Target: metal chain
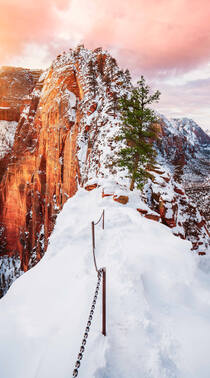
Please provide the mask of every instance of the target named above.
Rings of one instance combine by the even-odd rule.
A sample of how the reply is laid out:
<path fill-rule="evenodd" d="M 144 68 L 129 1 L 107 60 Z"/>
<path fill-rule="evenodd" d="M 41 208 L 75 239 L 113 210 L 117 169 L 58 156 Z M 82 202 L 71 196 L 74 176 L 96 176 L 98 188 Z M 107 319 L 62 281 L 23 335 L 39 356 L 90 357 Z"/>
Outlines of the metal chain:
<path fill-rule="evenodd" d="M 95 224 L 93 225 L 96 225 L 100 222 L 104 215 L 104 209 L 98 221 L 93 223 Z"/>
<path fill-rule="evenodd" d="M 89 317 L 88 320 L 84 335 L 80 349 L 80 351 L 78 355 L 77 360 L 75 364 L 75 368 L 73 372 L 73 377 L 77 377 L 78 375 L 78 370 L 80 367 L 83 356 L 85 350 L 85 346 L 87 341 L 88 335 L 93 317 L 94 312 L 98 295 L 99 290 L 103 271 L 104 270 L 100 269 L 98 271 L 98 279 L 96 288 L 92 304 Z"/>

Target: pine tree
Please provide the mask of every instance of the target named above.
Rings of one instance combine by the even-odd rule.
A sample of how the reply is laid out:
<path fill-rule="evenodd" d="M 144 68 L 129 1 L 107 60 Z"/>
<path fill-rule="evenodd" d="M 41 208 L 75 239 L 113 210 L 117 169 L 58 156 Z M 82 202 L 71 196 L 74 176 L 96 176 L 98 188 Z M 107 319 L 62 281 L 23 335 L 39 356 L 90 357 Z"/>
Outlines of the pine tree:
<path fill-rule="evenodd" d="M 119 100 L 119 104 L 121 111 L 123 123 L 119 137 L 119 140 L 125 141 L 126 147 L 121 149 L 118 157 L 117 164 L 121 167 L 127 168 L 131 179 L 130 190 L 134 189 L 135 183 L 141 189 L 147 178 L 152 176 L 147 171 L 148 165 L 153 165 L 155 161 L 156 152 L 155 152 L 152 141 L 154 140 L 155 136 L 154 124 L 157 120 L 155 113 L 149 106 L 153 103 L 159 101 L 160 94 L 159 90 L 152 94 L 151 93 L 151 88 L 146 83 L 145 79 L 142 75 L 140 81 L 137 82 L 137 86 L 132 91 L 130 97 L 124 97 Z"/>

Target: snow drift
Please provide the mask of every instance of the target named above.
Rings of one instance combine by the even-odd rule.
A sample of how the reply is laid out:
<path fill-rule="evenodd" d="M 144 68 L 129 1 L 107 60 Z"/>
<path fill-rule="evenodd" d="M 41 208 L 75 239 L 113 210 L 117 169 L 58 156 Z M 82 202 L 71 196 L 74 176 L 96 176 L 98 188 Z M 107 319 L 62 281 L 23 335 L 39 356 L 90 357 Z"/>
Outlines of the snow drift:
<path fill-rule="evenodd" d="M 96 249 L 98 265 L 107 267 L 108 300 L 107 327 L 108 337 L 101 336 L 101 305 L 99 297 L 85 352 L 79 372 L 79 378 L 173 378 L 206 378 L 210 376 L 209 356 L 210 340 L 210 294 L 209 257 L 198 257 L 190 251 L 191 243 L 175 237 L 167 226 L 144 218 L 136 210 L 140 203 L 139 192 L 129 193 L 129 201 L 127 205 L 121 205 L 109 197 L 101 198 L 101 187 L 90 192 L 80 189 L 74 197 L 68 200 L 58 218 L 45 256 L 35 267 L 16 280 L 0 303 L 0 376 L 4 378 L 66 378 L 72 375 L 88 316 L 97 279 L 92 259 L 90 222 L 97 219 L 105 208 L 105 231 L 97 225 L 96 236 Z"/>

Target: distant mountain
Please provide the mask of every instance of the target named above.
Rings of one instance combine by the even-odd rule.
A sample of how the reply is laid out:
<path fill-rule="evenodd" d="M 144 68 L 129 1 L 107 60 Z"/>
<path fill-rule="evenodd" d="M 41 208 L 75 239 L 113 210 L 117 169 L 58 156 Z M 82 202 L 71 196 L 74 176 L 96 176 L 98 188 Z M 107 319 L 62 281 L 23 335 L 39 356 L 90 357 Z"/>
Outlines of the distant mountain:
<path fill-rule="evenodd" d="M 187 118 L 179 119 L 173 119 L 169 120 L 162 115 L 158 115 L 160 119 L 159 123 L 161 128 L 160 131 L 160 138 L 157 144 L 157 148 L 159 153 L 159 160 L 161 164 L 168 166 L 175 179 L 183 185 L 189 198 L 198 206 L 198 208 L 205 217 L 210 228 L 210 183 L 210 137 L 192 120 Z"/>
<path fill-rule="evenodd" d="M 193 145 L 201 146 L 201 145 L 205 146 L 210 145 L 210 138 L 202 129 L 198 124 L 191 119 L 187 118 L 177 119 L 179 118 L 175 118 L 171 120 L 171 122 L 175 128 L 173 129 L 177 129 L 177 131 L 187 138 L 188 142 L 192 144 Z"/>
<path fill-rule="evenodd" d="M 205 182 L 210 177 L 210 137 L 192 120 L 187 118 L 167 120 L 162 114 L 160 117 L 160 122 L 162 129 L 162 137 L 158 147 L 162 157 L 165 158 L 165 162 L 170 164 L 178 178 L 185 185 L 195 182 Z"/>

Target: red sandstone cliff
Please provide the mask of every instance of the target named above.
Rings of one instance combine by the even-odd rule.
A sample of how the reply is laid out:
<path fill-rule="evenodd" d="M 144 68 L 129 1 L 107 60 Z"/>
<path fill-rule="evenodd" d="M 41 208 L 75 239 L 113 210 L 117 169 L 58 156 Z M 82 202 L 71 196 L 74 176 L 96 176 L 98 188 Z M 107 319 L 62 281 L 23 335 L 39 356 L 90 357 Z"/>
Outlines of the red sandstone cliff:
<path fill-rule="evenodd" d="M 109 114 L 112 118 L 112 109 L 109 109 L 108 97 L 112 103 L 113 93 L 119 92 L 127 84 L 123 84 L 122 73 L 118 68 L 115 61 L 107 54 L 99 49 L 93 52 L 80 48 L 57 58 L 48 71 L 44 80 L 38 81 L 28 97 L 20 117 L 16 132 L 14 144 L 7 168 L 2 176 L 0 187 L 0 236 L 1 240 L 0 249 L 1 256 L 19 259 L 21 271 L 26 271 L 40 259 L 46 249 L 49 236 L 53 229 L 57 213 L 68 198 L 75 194 L 78 184 L 87 181 L 87 176 L 92 171 L 88 167 L 91 159 L 92 170 L 99 170 L 97 154 L 100 155 L 100 140 L 95 141 L 95 150 L 93 159 L 91 157 L 93 142 L 99 133 L 98 128 L 107 123 Z M 80 157 L 80 166 L 78 161 L 79 151 L 83 142 L 87 146 L 85 156 Z M 107 109 L 104 117 L 99 117 L 99 109 L 104 109 L 104 102 L 106 102 Z M 104 83 L 101 89 L 99 83 Z M 18 113 L 16 106 L 14 111 Z M 98 111 L 96 116 L 96 107 Z M 95 120 L 93 115 L 95 111 Z"/>
<path fill-rule="evenodd" d="M 74 194 L 76 190 L 77 166 L 75 145 L 79 115 L 79 111 L 76 115 L 76 102 L 81 98 L 79 88 L 73 68 L 64 66 L 63 72 L 57 72 L 52 66 L 49 71 L 42 91 L 43 83 L 38 82 L 31 95 L 29 104 L 25 107 L 19 121 L 12 153 L 7 171 L 2 180 L 0 197 L 1 211 L 0 220 L 2 231 L 1 253 L 11 256 L 15 254 L 19 254 L 21 261 L 21 269 L 25 271 L 29 268 L 29 262 L 31 258 L 31 252 L 34 251 L 36 261 L 40 259 L 47 244 L 48 237 L 52 230 L 57 212 L 68 197 Z M 73 99 L 70 105 L 66 95 L 70 91 Z M 74 112 L 75 116 L 70 119 Z"/>
<path fill-rule="evenodd" d="M 1 257 L 0 270 L 2 274 L 2 290 L 0 294 L 5 292 L 17 272 L 25 271 L 39 261 L 47 247 L 48 239 L 55 223 L 56 216 L 67 199 L 75 194 L 78 185 L 90 187 L 92 184 L 103 185 L 103 180 L 109 178 L 115 180 L 121 186 L 126 185 L 126 175 L 118 172 L 113 164 L 113 159 L 120 145 L 116 141 L 120 123 L 119 113 L 117 109 L 117 98 L 127 92 L 131 86 L 128 73 L 120 71 L 114 59 L 108 54 L 99 49 L 92 52 L 80 47 L 57 57 L 48 71 L 38 80 L 38 74 L 32 74 L 27 99 L 14 105 L 14 112 L 17 116 L 21 112 L 16 132 L 14 144 L 7 163 L 7 169 L 2 170 L 0 189 L 0 249 Z M 164 221 L 167 217 L 163 214 L 162 207 L 151 202 L 151 206 L 160 214 L 160 218 Z M 173 216 L 173 227 L 181 219 Z M 176 214 L 178 205 L 174 203 L 172 208 Z M 12 91 L 6 96 L 12 98 Z M 6 271 L 12 271 L 9 277 Z M 170 180 L 165 180 L 166 186 Z"/>
<path fill-rule="evenodd" d="M 20 115 L 23 109 L 25 104 L 30 101 L 29 97 L 37 82 L 42 72 L 41 70 L 34 70 L 26 69 L 15 67 L 1 67 L 0 72 L 0 120 L 13 121 L 19 122 Z"/>

